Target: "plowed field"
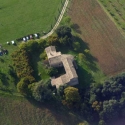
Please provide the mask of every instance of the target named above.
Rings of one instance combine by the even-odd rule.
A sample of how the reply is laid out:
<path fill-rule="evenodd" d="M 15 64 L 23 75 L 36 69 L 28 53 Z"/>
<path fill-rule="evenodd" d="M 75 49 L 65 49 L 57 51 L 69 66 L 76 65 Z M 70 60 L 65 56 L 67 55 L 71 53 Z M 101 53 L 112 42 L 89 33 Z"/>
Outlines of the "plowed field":
<path fill-rule="evenodd" d="M 99 64 L 99 65 L 106 75 L 107 74 L 112 74 L 123 71 L 125 70 L 125 39 L 115 25 L 101 7 L 96 0 L 72 0 L 71 5 L 68 12 L 71 18 L 73 23 L 79 25 L 76 27 L 79 27 L 79 32 L 83 41 L 84 41 L 87 43 L 90 50 L 92 54 L 97 60 Z"/>

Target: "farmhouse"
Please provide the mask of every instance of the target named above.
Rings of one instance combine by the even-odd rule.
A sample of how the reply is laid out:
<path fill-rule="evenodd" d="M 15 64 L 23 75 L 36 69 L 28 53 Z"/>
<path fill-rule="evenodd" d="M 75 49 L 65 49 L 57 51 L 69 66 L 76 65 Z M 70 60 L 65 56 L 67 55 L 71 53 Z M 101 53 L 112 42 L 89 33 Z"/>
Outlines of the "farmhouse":
<path fill-rule="evenodd" d="M 51 78 L 51 84 L 52 86 L 56 86 L 56 88 L 60 88 L 58 87 L 65 84 L 72 86 L 78 84 L 78 78 L 75 68 L 73 64 L 74 60 L 74 57 L 72 55 L 66 54 L 61 54 L 61 52 L 56 52 L 55 46 L 50 46 L 46 48 L 45 51 L 46 51 L 50 66 L 55 67 L 60 67 L 64 66 L 64 68 L 66 72 L 66 74 L 59 76 L 61 77 L 55 78 L 56 77 Z"/>

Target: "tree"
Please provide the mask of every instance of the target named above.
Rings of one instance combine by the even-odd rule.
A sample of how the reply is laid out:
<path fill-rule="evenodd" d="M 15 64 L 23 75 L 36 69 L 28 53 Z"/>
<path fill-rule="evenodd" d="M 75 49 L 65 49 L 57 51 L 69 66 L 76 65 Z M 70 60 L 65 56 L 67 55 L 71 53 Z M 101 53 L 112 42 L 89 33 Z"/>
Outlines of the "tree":
<path fill-rule="evenodd" d="M 78 108 L 80 103 L 80 96 L 77 88 L 72 87 L 68 87 L 64 89 L 64 100 L 62 101 L 64 105 L 67 105 L 67 107 L 72 108 L 73 107 Z"/>
<path fill-rule="evenodd" d="M 72 37 L 71 30 L 69 27 L 65 26 L 59 26 L 61 27 L 57 28 L 56 33 L 57 34 L 59 38 L 64 37 L 66 36 L 71 38 Z"/>
<path fill-rule="evenodd" d="M 85 55 L 83 53 L 79 53 L 78 55 L 79 63 L 82 64 L 83 64 L 83 63 L 85 59 Z"/>
<path fill-rule="evenodd" d="M 38 45 L 40 50 L 44 50 L 45 48 L 45 47 L 49 46 L 47 45 L 47 41 L 43 39 L 39 39 L 38 41 Z"/>
<path fill-rule="evenodd" d="M 31 87 L 29 88 L 31 89 L 33 98 L 38 101 L 42 102 L 49 101 L 52 97 L 51 89 L 50 91 L 45 84 L 41 81 L 37 83 L 33 83 Z"/>
<path fill-rule="evenodd" d="M 102 106 L 102 102 L 94 101 L 92 104 L 92 108 L 94 108 L 94 110 L 99 112 L 100 111 Z"/>
<path fill-rule="evenodd" d="M 31 40 L 25 43 L 21 43 L 19 47 L 20 49 L 25 50 L 28 52 L 29 52 L 33 53 L 38 51 L 39 50 L 38 47 L 39 47 L 38 42 L 34 40 Z"/>
<path fill-rule="evenodd" d="M 29 91 L 28 88 L 28 84 L 30 83 L 27 77 L 22 78 L 18 83 L 17 86 L 18 93 L 19 91 L 22 95 L 27 96 Z"/>
<path fill-rule="evenodd" d="M 49 36 L 48 41 L 49 45 L 55 45 L 59 44 L 58 36 L 56 35 L 51 35 L 53 36 Z"/>
<path fill-rule="evenodd" d="M 112 121 L 114 119 L 118 118 L 119 114 L 119 102 L 116 100 L 110 100 L 108 101 L 104 101 L 103 104 L 103 110 L 99 113 L 100 117 L 100 119 L 103 119 L 105 121 Z"/>

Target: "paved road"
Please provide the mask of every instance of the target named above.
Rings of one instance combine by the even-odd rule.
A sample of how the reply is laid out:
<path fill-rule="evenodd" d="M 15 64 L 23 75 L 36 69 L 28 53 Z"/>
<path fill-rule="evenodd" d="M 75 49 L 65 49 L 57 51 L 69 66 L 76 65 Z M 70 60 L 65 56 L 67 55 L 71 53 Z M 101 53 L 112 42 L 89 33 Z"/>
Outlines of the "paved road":
<path fill-rule="evenodd" d="M 59 17 L 55 25 L 51 31 L 47 34 L 41 37 L 43 39 L 44 39 L 52 35 L 53 33 L 57 28 L 62 19 L 63 16 L 66 10 L 67 6 L 69 2 L 69 0 L 66 0 L 61 12 Z"/>

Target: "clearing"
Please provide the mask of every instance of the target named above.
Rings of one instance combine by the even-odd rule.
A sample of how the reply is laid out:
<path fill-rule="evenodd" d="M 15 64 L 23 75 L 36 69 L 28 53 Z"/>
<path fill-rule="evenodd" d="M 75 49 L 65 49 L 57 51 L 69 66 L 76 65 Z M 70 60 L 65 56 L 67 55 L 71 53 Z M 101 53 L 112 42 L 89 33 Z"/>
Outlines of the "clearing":
<path fill-rule="evenodd" d="M 69 12 L 68 12 L 71 18 L 77 29 L 77 31 L 80 35 L 83 41 L 85 41 L 89 48 L 92 54 L 96 59 L 99 65 L 105 74 L 114 74 L 125 70 L 125 63 L 124 65 L 125 59 L 125 52 L 124 54 L 125 46 L 125 39 L 115 25 L 107 15 L 96 0 L 72 0 L 71 7 L 69 8 Z"/>

